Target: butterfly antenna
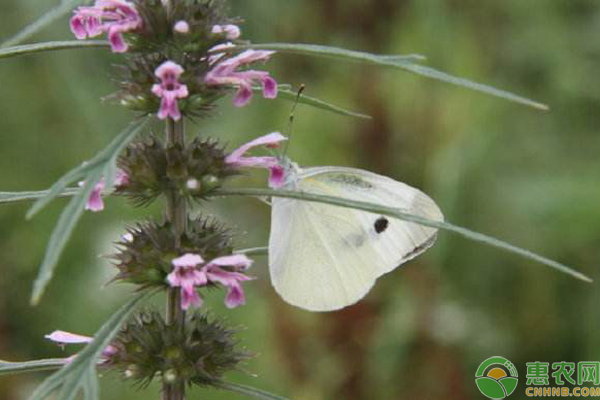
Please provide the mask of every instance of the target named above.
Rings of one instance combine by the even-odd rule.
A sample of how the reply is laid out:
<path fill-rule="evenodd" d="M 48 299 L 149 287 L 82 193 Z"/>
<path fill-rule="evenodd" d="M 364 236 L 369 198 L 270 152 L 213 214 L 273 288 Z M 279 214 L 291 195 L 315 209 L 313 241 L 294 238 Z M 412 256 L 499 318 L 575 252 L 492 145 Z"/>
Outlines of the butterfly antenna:
<path fill-rule="evenodd" d="M 297 107 L 301 96 L 305 89 L 305 85 L 303 83 L 299 88 L 293 105 L 290 114 L 288 122 L 287 133 L 288 141 L 287 139 L 282 156 L 282 160 L 284 160 L 287 154 L 288 150 L 291 140 L 293 132 L 293 128 L 295 113 Z"/>

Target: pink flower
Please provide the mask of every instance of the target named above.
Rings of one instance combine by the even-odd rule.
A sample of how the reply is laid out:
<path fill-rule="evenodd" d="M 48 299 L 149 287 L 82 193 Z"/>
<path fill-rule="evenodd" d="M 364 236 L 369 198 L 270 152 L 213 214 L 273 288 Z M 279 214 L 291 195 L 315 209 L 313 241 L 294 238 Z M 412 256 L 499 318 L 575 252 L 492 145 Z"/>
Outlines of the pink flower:
<path fill-rule="evenodd" d="M 206 285 L 209 283 L 219 283 L 228 288 L 228 293 L 226 297 L 225 303 L 230 309 L 246 303 L 245 302 L 245 296 L 240 282 L 253 279 L 239 272 L 248 269 L 252 263 L 250 259 L 243 255 L 235 255 L 220 257 L 206 263 L 202 257 L 196 254 L 188 253 L 172 261 L 174 268 L 172 272 L 167 276 L 167 281 L 171 287 L 180 287 L 182 296 L 182 309 L 186 310 L 191 307 L 199 308 L 203 302 L 195 288 Z M 226 270 L 221 267 L 226 267 L 234 269 L 233 271 Z"/>
<path fill-rule="evenodd" d="M 68 344 L 74 344 L 89 343 L 93 341 L 93 338 L 58 330 L 56 330 L 50 334 L 45 336 L 45 338 L 59 344 L 61 346 Z M 102 351 L 101 356 L 104 358 L 100 359 L 100 362 L 108 361 L 106 360 L 117 353 L 117 349 L 113 346 L 109 345 Z M 71 362 L 74 358 L 74 356 L 66 359 L 66 362 Z"/>
<path fill-rule="evenodd" d="M 94 212 L 98 212 L 104 210 L 104 202 L 102 197 L 102 193 L 105 189 L 106 184 L 103 177 L 95 186 L 86 202 L 85 209 Z M 122 170 L 118 169 L 115 177 L 114 184 L 116 186 L 124 186 L 128 184 L 129 180 L 129 176 Z M 83 186 L 84 182 L 79 182 L 79 187 Z"/>
<path fill-rule="evenodd" d="M 212 31 L 213 34 L 224 35 L 227 40 L 234 40 L 239 38 L 241 34 L 240 28 L 236 25 L 228 24 L 230 25 L 217 25 L 213 26 Z"/>
<path fill-rule="evenodd" d="M 161 120 L 169 117 L 176 121 L 182 118 L 178 105 L 178 99 L 186 98 L 189 95 L 187 86 L 178 82 L 184 70 L 181 66 L 171 61 L 166 61 L 155 70 L 155 75 L 160 79 L 161 83 L 153 85 L 152 92 L 157 96 L 161 98 L 161 104 L 158 116 Z"/>
<path fill-rule="evenodd" d="M 76 9 L 75 13 L 70 22 L 71 30 L 78 39 L 85 39 L 89 37 L 95 37 L 108 32 L 108 38 L 111 44 L 112 51 L 116 53 L 122 53 L 128 51 L 128 46 L 123 37 L 123 33 L 133 31 L 141 28 L 143 24 L 141 17 L 133 4 L 125 0 L 96 0 L 94 6 L 82 6 Z"/>
<path fill-rule="evenodd" d="M 266 168 L 270 170 L 269 185 L 276 188 L 283 185 L 285 178 L 285 172 L 283 167 L 281 166 L 280 161 L 277 157 L 270 156 L 256 157 L 245 157 L 244 154 L 252 148 L 258 146 L 264 146 L 272 148 L 278 147 L 282 141 L 288 139 L 278 132 L 274 132 L 260 137 L 249 142 L 235 150 L 226 157 L 225 162 L 240 167 L 249 167 Z"/>
<path fill-rule="evenodd" d="M 263 88 L 263 94 L 265 98 L 273 99 L 277 97 L 278 91 L 277 82 L 270 76 L 268 72 L 253 70 L 238 71 L 238 68 L 260 61 L 267 61 L 274 52 L 270 51 L 254 50 L 247 50 L 237 56 L 216 63 L 206 76 L 204 81 L 209 85 L 213 86 L 220 85 L 230 85 L 238 88 L 238 91 L 234 97 L 233 102 L 235 106 L 241 107 L 247 104 L 251 99 L 253 95 L 253 85 L 256 81 L 261 84 Z"/>

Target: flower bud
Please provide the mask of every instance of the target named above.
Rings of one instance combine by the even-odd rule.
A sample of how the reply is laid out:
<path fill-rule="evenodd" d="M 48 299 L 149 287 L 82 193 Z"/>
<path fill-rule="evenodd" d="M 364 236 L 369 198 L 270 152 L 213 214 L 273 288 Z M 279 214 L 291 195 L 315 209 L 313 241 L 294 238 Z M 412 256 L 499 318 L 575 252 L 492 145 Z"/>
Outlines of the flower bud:
<path fill-rule="evenodd" d="M 133 379 L 147 385 L 157 376 L 161 375 L 164 382 L 170 384 L 182 383 L 187 384 L 210 385 L 219 381 L 224 373 L 238 368 L 239 364 L 250 357 L 248 352 L 236 349 L 236 341 L 233 336 L 235 332 L 224 327 L 221 323 L 206 316 L 197 314 L 187 317 L 183 330 L 179 325 L 167 324 L 158 312 L 143 312 L 136 315 L 129 323 L 124 326 L 111 343 L 113 347 L 119 349 L 118 353 L 107 361 L 106 367 L 120 370 L 127 379 Z M 141 351 L 130 351 L 131 348 L 141 349 Z"/>
<path fill-rule="evenodd" d="M 148 140 L 136 142 L 127 147 L 124 153 L 118 160 L 118 165 L 128 176 L 128 183 L 126 187 L 118 188 L 118 192 L 127 196 L 137 205 L 148 205 L 158 197 L 174 189 L 191 200 L 201 200 L 218 188 L 228 178 L 238 174 L 237 167 L 226 161 L 227 155 L 224 150 L 217 142 L 197 139 L 185 146 L 178 145 L 172 146 L 167 149 L 159 139 L 152 137 Z"/>

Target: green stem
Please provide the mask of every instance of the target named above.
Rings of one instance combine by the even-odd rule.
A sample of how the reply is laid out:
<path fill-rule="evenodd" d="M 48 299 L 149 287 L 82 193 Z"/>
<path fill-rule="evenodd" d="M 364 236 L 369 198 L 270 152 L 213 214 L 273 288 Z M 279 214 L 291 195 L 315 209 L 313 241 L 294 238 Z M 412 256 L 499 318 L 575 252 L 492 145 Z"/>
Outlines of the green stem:
<path fill-rule="evenodd" d="M 171 223 L 174 235 L 176 239 L 176 247 L 180 247 L 181 243 L 181 237 L 186 230 L 187 218 L 187 205 L 185 200 L 176 190 L 172 190 L 167 193 L 166 198 L 167 202 L 166 209 L 166 219 Z M 181 300 L 180 291 L 176 288 L 169 288 L 167 292 L 166 313 L 165 321 L 169 325 L 175 325 L 183 329 L 185 316 L 181 306 Z M 184 128 L 183 121 L 175 121 L 169 118 L 166 123 L 166 135 L 167 149 L 173 146 L 185 146 L 185 141 Z M 185 387 L 183 382 L 178 382 L 174 383 L 163 383 L 162 400 L 184 400 Z"/>

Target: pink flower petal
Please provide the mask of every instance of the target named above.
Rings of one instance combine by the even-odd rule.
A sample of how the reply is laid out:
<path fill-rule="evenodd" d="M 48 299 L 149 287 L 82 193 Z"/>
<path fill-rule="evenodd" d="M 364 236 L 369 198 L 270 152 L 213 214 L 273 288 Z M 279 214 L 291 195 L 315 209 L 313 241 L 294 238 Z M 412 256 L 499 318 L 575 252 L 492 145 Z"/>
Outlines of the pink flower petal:
<path fill-rule="evenodd" d="M 263 94 L 265 98 L 270 99 L 274 99 L 277 97 L 278 93 L 278 87 L 277 83 L 274 79 L 269 76 L 269 77 L 264 78 L 262 82 L 263 86 Z"/>
<path fill-rule="evenodd" d="M 225 266 L 236 267 L 240 268 L 245 269 L 249 268 L 252 264 L 253 260 L 242 254 L 237 254 L 239 255 L 234 255 L 219 257 L 212 260 L 207 264 L 207 267 L 214 266 L 218 266 L 220 267 Z"/>
<path fill-rule="evenodd" d="M 207 85 L 215 86 L 224 85 L 237 87 L 238 91 L 234 96 L 233 101 L 234 105 L 240 107 L 248 104 L 252 97 L 252 88 L 254 84 L 259 83 L 263 86 L 263 90 L 265 98 L 275 98 L 277 95 L 277 83 L 271 78 L 267 72 L 252 70 L 238 71 L 239 68 L 260 61 L 267 61 L 274 52 L 261 50 L 247 50 L 236 56 L 219 61 L 225 55 L 221 53 L 214 54 L 210 56 L 209 60 L 214 66 L 206 75 L 204 80 Z M 216 46 L 213 50 L 217 50 Z"/>
<path fill-rule="evenodd" d="M 245 85 L 239 87 L 237 94 L 236 92 L 236 94 L 233 99 L 233 104 L 237 107 L 243 107 L 249 103 L 253 96 L 253 92 L 251 88 Z"/>
<path fill-rule="evenodd" d="M 203 259 L 200 255 L 189 253 L 186 254 L 173 260 L 172 261 L 173 266 L 178 267 L 195 267 L 199 265 L 204 263 Z"/>
<path fill-rule="evenodd" d="M 217 25 L 213 26 L 212 31 L 213 34 L 225 34 L 225 37 L 229 40 L 234 40 L 239 38 L 241 34 L 241 32 L 240 28 L 236 25 L 229 24 L 231 25 Z"/>
<path fill-rule="evenodd" d="M 90 196 L 86 202 L 85 209 L 94 212 L 99 212 L 104 210 L 104 202 L 102 198 L 101 194 L 105 187 L 105 185 L 102 181 L 95 186 L 95 187 L 91 193 Z"/>
<path fill-rule="evenodd" d="M 161 82 L 152 86 L 152 93 L 161 98 L 161 103 L 158 115 L 159 119 L 171 118 L 176 121 L 181 119 L 181 115 L 178 104 L 178 99 L 186 98 L 189 95 L 187 86 L 178 81 L 185 70 L 181 66 L 172 61 L 166 61 L 155 70 L 155 75 L 159 78 Z"/>
<path fill-rule="evenodd" d="M 202 300 L 196 290 L 192 291 L 183 291 L 182 289 L 181 295 L 182 309 L 187 310 L 192 307 L 195 308 L 199 308 L 202 304 Z"/>
<path fill-rule="evenodd" d="M 280 165 L 275 165 L 269 168 L 270 172 L 269 182 L 269 186 L 273 188 L 278 188 L 282 186 L 285 182 L 285 169 Z"/>
<path fill-rule="evenodd" d="M 56 330 L 50 334 L 45 336 L 45 338 L 57 343 L 62 344 L 71 344 L 90 343 L 93 339 L 93 338 L 81 335 L 71 333 L 64 331 Z"/>
<path fill-rule="evenodd" d="M 84 39 L 88 37 L 94 37 L 107 32 L 109 40 L 113 52 L 121 53 L 127 51 L 128 46 L 123 37 L 123 33 L 134 31 L 142 27 L 143 22 L 133 3 L 123 0 L 97 0 L 93 6 L 82 6 L 77 9 L 70 22 L 71 29 L 77 39 Z"/>
<path fill-rule="evenodd" d="M 288 139 L 279 132 L 274 132 L 269 134 L 262 136 L 247 143 L 241 146 L 235 150 L 226 158 L 226 162 L 233 164 L 238 163 L 243 158 L 242 156 L 253 147 L 262 146 L 273 147 L 274 145 L 278 145 L 283 141 Z"/>
<path fill-rule="evenodd" d="M 245 295 L 242 286 L 238 284 L 236 284 L 229 287 L 227 295 L 225 301 L 226 306 L 231 309 L 237 307 L 246 303 Z"/>

